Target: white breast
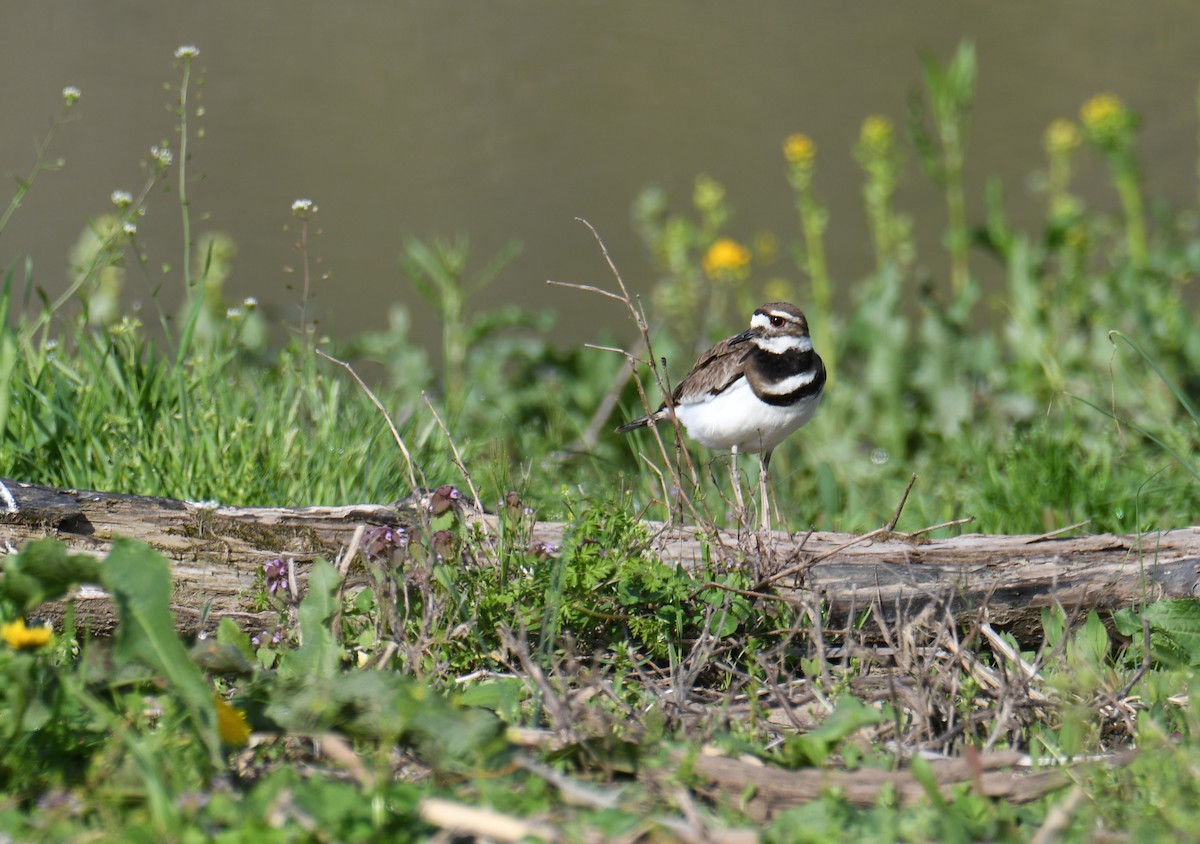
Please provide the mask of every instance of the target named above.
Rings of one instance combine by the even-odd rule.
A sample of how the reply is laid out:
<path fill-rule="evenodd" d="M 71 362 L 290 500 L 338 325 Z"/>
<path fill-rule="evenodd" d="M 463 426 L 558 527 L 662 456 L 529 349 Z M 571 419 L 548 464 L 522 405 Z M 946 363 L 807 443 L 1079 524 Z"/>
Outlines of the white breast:
<path fill-rule="evenodd" d="M 675 412 L 691 439 L 707 447 L 717 449 L 732 449 L 735 445 L 740 453 L 753 453 L 772 450 L 813 416 L 820 402 L 820 394 L 801 400 L 794 405 L 783 407 L 767 404 L 756 396 L 745 378 L 741 378 L 722 393 L 704 400 L 678 405 Z"/>

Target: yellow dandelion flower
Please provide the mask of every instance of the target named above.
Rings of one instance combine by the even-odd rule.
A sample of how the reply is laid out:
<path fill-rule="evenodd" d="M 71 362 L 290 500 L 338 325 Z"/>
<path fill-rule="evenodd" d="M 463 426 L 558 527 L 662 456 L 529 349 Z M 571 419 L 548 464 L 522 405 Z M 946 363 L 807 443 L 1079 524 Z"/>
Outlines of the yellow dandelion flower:
<path fill-rule="evenodd" d="M 894 133 L 893 123 L 887 117 L 880 115 L 870 115 L 864 121 L 860 130 L 860 140 L 864 147 L 873 152 L 879 153 L 888 151 L 892 144 Z"/>
<path fill-rule="evenodd" d="M 223 742 L 232 747 L 241 747 L 247 744 L 251 733 L 245 712 L 231 704 L 222 697 L 214 695 L 214 702 L 216 709 L 218 734 Z"/>
<path fill-rule="evenodd" d="M 18 619 L 0 626 L 0 636 L 9 647 L 18 650 L 33 650 L 47 645 L 52 640 L 52 629 L 48 626 L 26 627 L 24 619 Z"/>
<path fill-rule="evenodd" d="M 1078 147 L 1081 141 L 1080 133 L 1077 124 L 1067 118 L 1060 118 L 1051 122 L 1044 135 L 1044 145 L 1047 151 L 1052 154 L 1066 153 Z"/>
<path fill-rule="evenodd" d="M 1091 140 L 1106 149 L 1119 149 L 1131 142 L 1131 132 L 1135 126 L 1135 118 L 1117 95 L 1105 93 L 1094 96 L 1083 105 L 1080 112 L 1083 125 Z"/>
<path fill-rule="evenodd" d="M 747 248 L 736 241 L 726 238 L 722 238 L 714 242 L 705 255 L 702 262 L 705 273 L 710 279 L 723 278 L 730 278 L 737 279 L 744 278 L 751 260 L 751 254 Z"/>
<path fill-rule="evenodd" d="M 1095 96 L 1088 100 L 1081 108 L 1081 116 L 1084 123 L 1088 128 L 1094 130 L 1099 126 L 1114 119 L 1124 112 L 1124 106 L 1119 97 L 1110 93 L 1103 93 Z"/>
<path fill-rule="evenodd" d="M 815 144 L 809 136 L 801 133 L 797 133 L 789 136 L 785 141 L 783 147 L 785 159 L 793 165 L 809 165 L 815 158 L 817 149 Z"/>

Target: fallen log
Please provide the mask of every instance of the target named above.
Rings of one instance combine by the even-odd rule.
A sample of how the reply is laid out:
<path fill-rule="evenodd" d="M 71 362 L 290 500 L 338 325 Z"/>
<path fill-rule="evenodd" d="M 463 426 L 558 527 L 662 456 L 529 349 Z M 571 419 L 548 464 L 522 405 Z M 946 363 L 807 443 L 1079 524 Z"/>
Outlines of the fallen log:
<path fill-rule="evenodd" d="M 986 606 L 991 624 L 1007 628 L 1023 642 L 1038 639 L 1041 608 L 1058 604 L 1069 613 L 1121 609 L 1154 600 L 1200 596 L 1200 528 L 1194 527 L 1138 535 L 1038 536 L 968 535 L 926 541 L 893 534 L 857 536 L 839 533 L 743 535 L 651 524 L 654 550 L 663 562 L 699 571 L 705 559 L 737 560 L 764 574 L 759 590 L 779 599 L 822 603 L 836 622 L 871 607 L 887 624 L 914 617 L 928 607 L 946 608 L 965 623 Z M 104 557 L 114 537 L 123 536 L 149 543 L 172 563 L 174 586 L 173 605 L 181 632 L 213 628 L 224 615 L 243 621 L 247 627 L 272 623 L 276 614 L 255 610 L 254 593 L 265 564 L 274 558 L 293 558 L 301 575 L 316 558 L 338 559 L 358 526 L 415 526 L 414 510 L 376 505 L 288 508 L 240 508 L 162 498 L 56 488 L 0 479 L 0 539 L 9 554 L 28 541 L 54 535 L 76 551 Z M 73 594 L 77 622 L 101 636 L 111 631 L 117 619 L 110 599 L 97 587 L 84 585 Z M 569 525 L 540 521 L 533 528 L 530 543 L 560 547 Z M 499 526 L 494 515 L 468 515 L 494 536 Z M 39 611 L 50 621 L 60 621 L 66 602 L 58 602 Z"/>

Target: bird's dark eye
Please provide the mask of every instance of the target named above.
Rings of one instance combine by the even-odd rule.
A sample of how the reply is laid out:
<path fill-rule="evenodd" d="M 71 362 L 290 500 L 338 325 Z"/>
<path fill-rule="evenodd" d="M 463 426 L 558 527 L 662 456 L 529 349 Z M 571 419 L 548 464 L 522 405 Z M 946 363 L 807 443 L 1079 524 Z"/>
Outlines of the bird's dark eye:
<path fill-rule="evenodd" d="M 785 322 L 784 318 L 777 315 L 770 315 L 770 322 L 772 326 L 777 328 L 783 326 Z"/>

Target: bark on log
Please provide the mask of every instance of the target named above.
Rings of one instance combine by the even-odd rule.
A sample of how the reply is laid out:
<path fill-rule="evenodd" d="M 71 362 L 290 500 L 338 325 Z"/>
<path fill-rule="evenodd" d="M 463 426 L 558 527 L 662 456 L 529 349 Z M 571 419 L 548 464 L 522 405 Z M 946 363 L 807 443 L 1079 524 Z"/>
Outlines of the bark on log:
<path fill-rule="evenodd" d="M 965 622 L 986 605 L 992 625 L 1006 627 L 1024 642 L 1038 639 L 1041 608 L 1058 604 L 1069 612 L 1120 609 L 1151 600 L 1200 596 L 1200 528 L 1192 527 L 1137 536 L 1100 535 L 1063 537 L 968 535 L 920 543 L 901 536 L 866 538 L 836 533 L 704 536 L 696 529 L 650 525 L 662 562 L 698 569 L 705 558 L 740 559 L 762 573 L 798 570 L 762 588 L 784 598 L 823 601 L 836 623 L 870 607 L 889 624 L 912 618 L 928 606 L 947 607 Z M 181 631 L 198 632 L 202 615 L 209 630 L 224 616 L 232 616 L 252 627 L 272 623 L 276 614 L 255 612 L 251 598 L 264 563 L 278 557 L 294 558 L 301 573 L 317 556 L 336 560 L 359 525 L 413 525 L 413 513 L 377 505 L 289 508 L 244 508 L 206 505 L 163 498 L 53 488 L 0 479 L 0 539 L 10 554 L 32 539 L 55 535 L 76 551 L 105 556 L 114 537 L 125 536 L 149 543 L 171 561 L 174 577 L 174 607 Z M 84 585 L 73 596 L 77 621 L 103 636 L 115 627 L 115 610 L 101 589 Z M 561 545 L 567 525 L 539 521 L 530 542 Z M 66 603 L 43 607 L 43 616 L 58 622 Z M 498 525 L 493 515 L 475 517 L 494 535 Z"/>

